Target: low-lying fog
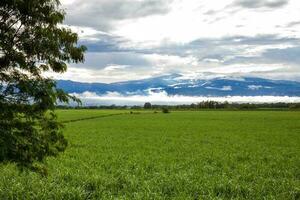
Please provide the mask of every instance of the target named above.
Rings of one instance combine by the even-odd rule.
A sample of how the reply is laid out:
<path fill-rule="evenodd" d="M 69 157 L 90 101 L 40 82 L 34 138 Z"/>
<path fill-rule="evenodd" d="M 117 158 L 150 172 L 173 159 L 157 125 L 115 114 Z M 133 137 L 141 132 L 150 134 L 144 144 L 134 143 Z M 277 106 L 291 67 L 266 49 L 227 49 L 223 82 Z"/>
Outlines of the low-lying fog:
<path fill-rule="evenodd" d="M 98 95 L 95 93 L 89 92 L 85 92 L 80 94 L 75 94 L 77 93 L 72 94 L 81 99 L 84 105 L 111 105 L 113 104 L 122 106 L 123 105 L 133 106 L 134 105 L 142 105 L 146 102 L 150 102 L 157 105 L 176 105 L 197 103 L 199 102 L 211 100 L 213 101 L 224 102 L 226 101 L 230 103 L 276 103 L 280 102 L 291 103 L 296 103 L 300 102 L 300 97 L 278 96 L 236 96 L 216 97 L 194 96 L 187 96 L 177 95 L 171 96 L 166 93 L 167 92 L 151 93 L 148 95 L 130 95 L 126 96 L 115 92 L 110 92 L 106 94 L 102 95 Z"/>

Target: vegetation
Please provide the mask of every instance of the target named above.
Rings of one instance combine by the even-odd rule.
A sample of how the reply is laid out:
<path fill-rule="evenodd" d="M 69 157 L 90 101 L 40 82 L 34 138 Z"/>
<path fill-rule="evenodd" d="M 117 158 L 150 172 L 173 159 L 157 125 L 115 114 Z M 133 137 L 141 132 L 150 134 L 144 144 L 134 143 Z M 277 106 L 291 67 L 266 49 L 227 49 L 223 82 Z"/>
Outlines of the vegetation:
<path fill-rule="evenodd" d="M 86 109 L 72 109 L 74 110 L 66 109 L 59 109 L 55 111 L 58 113 L 58 121 L 63 123 L 66 122 L 73 121 L 77 121 L 89 119 L 94 118 L 100 118 L 104 116 L 110 116 L 112 115 L 125 114 L 129 112 L 125 110 L 120 110 L 112 109 L 104 110 Z"/>
<path fill-rule="evenodd" d="M 58 117 L 61 122 L 70 119 L 81 119 L 83 120 L 66 123 L 65 135 L 69 142 L 69 148 L 55 159 L 50 157 L 46 159 L 49 174 L 47 178 L 41 178 L 38 174 L 30 172 L 24 173 L 19 173 L 14 164 L 0 165 L 0 199 L 288 199 L 299 199 L 300 195 L 300 131 L 300 112 L 278 111 L 183 111 L 179 112 L 173 111 L 169 115 L 140 110 L 138 115 L 129 115 L 130 110 L 73 110 L 58 110 Z M 88 119 L 89 115 L 95 118 Z M 121 113 L 121 115 L 110 115 Z"/>
<path fill-rule="evenodd" d="M 300 103 L 287 103 L 283 102 L 277 103 L 232 103 L 226 102 L 206 101 L 201 101 L 203 102 L 196 103 L 180 105 L 151 105 L 151 103 L 145 103 L 143 107 L 141 106 L 119 106 L 115 105 L 105 106 L 104 105 L 98 106 L 75 107 L 73 107 L 60 105 L 56 107 L 63 109 L 120 109 L 129 109 L 140 110 L 144 108 L 145 109 L 151 109 L 155 110 L 159 109 L 166 108 L 173 110 L 192 110 L 211 109 L 216 110 L 214 109 L 231 110 L 250 110 L 267 109 L 300 110 Z"/>
<path fill-rule="evenodd" d="M 166 114 L 167 113 L 169 113 L 169 109 L 167 107 L 163 107 L 162 110 L 162 112 Z"/>
<path fill-rule="evenodd" d="M 152 107 L 152 106 L 150 102 L 146 102 L 144 105 L 144 109 L 151 109 Z"/>
<path fill-rule="evenodd" d="M 76 100 L 56 87 L 55 81 L 44 77 L 43 73 L 47 71 L 62 73 L 67 70 L 66 62 L 82 62 L 84 58 L 83 53 L 86 49 L 85 47 L 76 45 L 78 39 L 77 34 L 71 32 L 71 30 L 58 26 L 64 21 L 64 12 L 60 9 L 58 0 L 1 0 L 0 5 L 0 108 L 0 162 L 16 162 L 19 166 L 32 168 L 35 161 L 43 161 L 46 156 L 53 156 L 64 150 L 67 146 L 67 142 L 61 131 L 61 124 L 57 122 L 55 113 L 53 112 L 57 102 L 68 102 L 69 99 Z"/>

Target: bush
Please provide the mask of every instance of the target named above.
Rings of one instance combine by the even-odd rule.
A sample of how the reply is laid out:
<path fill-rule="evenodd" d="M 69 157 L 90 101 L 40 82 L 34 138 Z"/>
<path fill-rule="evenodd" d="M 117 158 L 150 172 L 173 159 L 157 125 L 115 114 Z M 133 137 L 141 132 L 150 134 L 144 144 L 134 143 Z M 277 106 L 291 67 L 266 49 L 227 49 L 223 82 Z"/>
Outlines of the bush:
<path fill-rule="evenodd" d="M 169 113 L 169 109 L 165 107 L 163 109 L 162 107 L 162 112 L 165 113 Z"/>

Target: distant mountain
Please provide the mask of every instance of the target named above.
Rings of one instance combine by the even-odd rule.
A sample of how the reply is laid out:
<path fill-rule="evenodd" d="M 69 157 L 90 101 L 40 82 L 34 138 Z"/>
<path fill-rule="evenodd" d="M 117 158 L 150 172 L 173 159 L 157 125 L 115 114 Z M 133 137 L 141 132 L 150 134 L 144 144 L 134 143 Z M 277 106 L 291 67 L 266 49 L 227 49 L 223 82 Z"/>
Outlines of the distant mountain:
<path fill-rule="evenodd" d="M 158 92 L 165 92 L 170 95 L 202 96 L 212 96 L 216 97 L 229 96 L 300 96 L 300 82 L 290 81 L 276 80 L 248 77 L 222 77 L 209 79 L 195 78 L 191 79 L 185 78 L 181 75 L 177 74 L 168 75 L 140 80 L 113 83 L 109 84 L 101 83 L 84 83 L 62 80 L 58 80 L 57 83 L 58 87 L 63 89 L 69 93 L 82 93 L 87 91 L 97 93 L 95 94 L 102 95 L 111 92 L 116 92 L 125 95 L 145 95 Z"/>

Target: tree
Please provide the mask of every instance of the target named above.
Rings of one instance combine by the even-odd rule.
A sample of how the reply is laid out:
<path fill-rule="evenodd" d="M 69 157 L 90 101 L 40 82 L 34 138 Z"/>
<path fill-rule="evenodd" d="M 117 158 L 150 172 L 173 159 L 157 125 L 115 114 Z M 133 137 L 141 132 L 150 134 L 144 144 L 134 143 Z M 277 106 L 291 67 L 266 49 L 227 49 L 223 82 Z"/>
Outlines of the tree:
<path fill-rule="evenodd" d="M 165 114 L 169 113 L 169 109 L 167 107 L 163 107 L 162 109 L 162 113 L 166 113 Z"/>
<path fill-rule="evenodd" d="M 150 102 L 146 102 L 144 105 L 144 109 L 151 109 L 152 107 L 152 106 Z"/>
<path fill-rule="evenodd" d="M 67 70 L 66 62 L 83 62 L 86 46 L 77 46 L 78 36 L 69 29 L 59 25 L 64 21 L 65 12 L 59 8 L 60 4 L 59 0 L 1 0 L 0 5 L 0 120 L 0 162 L 15 162 L 18 166 L 31 168 L 48 156 L 55 156 L 60 152 L 65 150 L 67 142 L 62 133 L 62 126 L 57 120 L 54 110 L 58 102 L 63 102 L 67 103 L 70 99 L 78 101 L 75 97 L 70 96 L 63 91 L 57 88 L 55 81 L 50 78 L 46 78 L 43 74 L 47 71 L 62 73 Z"/>

